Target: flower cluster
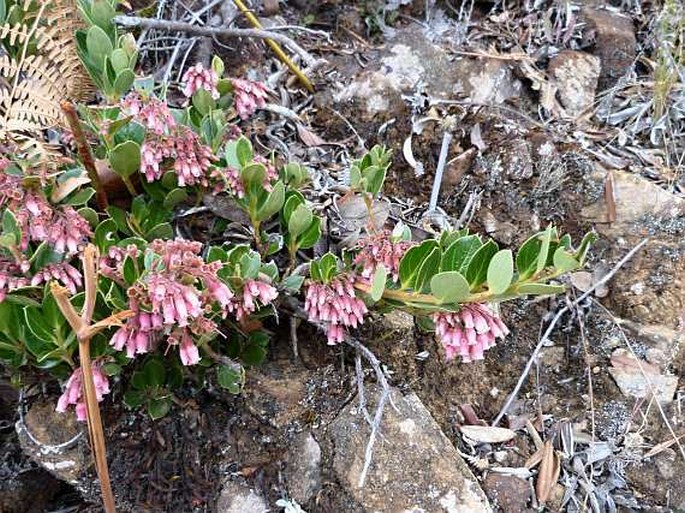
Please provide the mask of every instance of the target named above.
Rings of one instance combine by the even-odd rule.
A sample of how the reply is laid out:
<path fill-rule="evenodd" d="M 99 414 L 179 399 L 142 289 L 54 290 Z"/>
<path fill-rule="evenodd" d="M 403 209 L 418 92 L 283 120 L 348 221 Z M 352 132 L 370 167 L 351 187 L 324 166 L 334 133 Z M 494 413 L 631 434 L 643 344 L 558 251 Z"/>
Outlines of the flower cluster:
<path fill-rule="evenodd" d="M 452 360 L 458 355 L 466 362 L 482 360 L 484 351 L 494 346 L 497 338 L 503 339 L 509 333 L 508 329 L 497 315 L 485 304 L 468 304 L 462 306 L 458 312 L 439 312 L 432 315 L 435 323 L 437 336 L 445 349 L 447 360 Z"/>
<path fill-rule="evenodd" d="M 136 92 L 130 94 L 121 101 L 121 110 L 124 115 L 131 116 L 148 130 L 141 151 L 141 171 L 149 183 L 161 179 L 166 169 L 172 167 L 176 174 L 180 187 L 200 185 L 205 187 L 209 186 L 210 168 L 216 157 L 208 146 L 204 145 L 197 134 L 187 126 L 177 124 L 168 106 L 157 98 L 144 99 Z"/>
<path fill-rule="evenodd" d="M 269 304 L 277 298 L 278 294 L 277 290 L 272 286 L 264 281 L 256 280 L 245 280 L 242 289 L 242 293 L 233 297 L 233 299 L 228 305 L 228 311 L 234 314 L 237 320 L 241 321 L 247 316 L 255 312 L 258 305 L 264 306 Z"/>
<path fill-rule="evenodd" d="M 36 286 L 48 282 L 52 279 L 55 279 L 62 283 L 72 294 L 76 294 L 78 289 L 82 284 L 82 274 L 74 267 L 66 262 L 62 262 L 47 265 L 35 273 L 30 282 L 31 286 Z"/>
<path fill-rule="evenodd" d="M 6 294 L 12 291 L 29 285 L 29 279 L 22 275 L 23 272 L 20 265 L 15 262 L 16 261 L 0 257 L 0 302 L 4 301 Z"/>
<path fill-rule="evenodd" d="M 231 167 L 227 167 L 222 169 L 216 168 L 211 172 L 210 177 L 215 183 L 214 191 L 218 193 L 226 190 L 239 199 L 245 198 L 245 187 L 240 174 L 239 170 Z M 257 163 L 263 164 L 266 170 L 266 174 L 262 185 L 269 193 L 272 189 L 272 182 L 278 179 L 278 171 L 272 162 L 260 155 L 256 155 L 253 160 Z"/>
<path fill-rule="evenodd" d="M 218 76 L 213 69 L 205 69 L 201 63 L 197 63 L 196 65 L 188 69 L 184 75 L 182 80 L 184 84 L 183 91 L 184 95 L 189 98 L 193 96 L 198 90 L 204 90 L 210 93 L 213 99 L 218 99 L 220 95 L 217 89 Z"/>
<path fill-rule="evenodd" d="M 56 411 L 62 413 L 66 412 L 69 405 L 75 405 L 75 412 L 79 421 L 86 421 L 86 414 L 85 393 L 83 387 L 83 373 L 81 368 L 77 368 L 72 374 L 66 384 L 64 392 L 60 397 L 57 404 Z M 110 392 L 109 381 L 106 375 L 102 370 L 98 363 L 93 363 L 92 367 L 93 379 L 95 387 L 96 397 L 98 402 L 102 401 L 104 396 Z"/>
<path fill-rule="evenodd" d="M 160 337 L 166 335 L 168 345 L 179 345 L 182 362 L 187 366 L 199 362 L 199 353 L 191 335 L 200 336 L 216 332 L 216 324 L 208 316 L 212 315 L 215 306 L 225 315 L 232 308 L 233 292 L 218 278 L 217 273 L 222 266 L 221 262 L 205 263 L 200 255 L 202 243 L 179 240 L 164 241 L 155 239 L 146 250 L 152 253 L 152 267 L 132 286 L 128 289 L 129 307 L 135 314 L 115 333 L 109 344 L 118 350 L 126 349 L 128 358 L 151 350 Z M 121 283 L 122 267 L 126 254 L 137 259 L 141 254 L 133 247 L 110 250 L 101 260 L 103 273 Z"/>
<path fill-rule="evenodd" d="M 369 311 L 361 299 L 357 298 L 353 287 L 354 277 L 339 276 L 327 284 L 315 282 L 309 282 L 305 298 L 305 309 L 311 322 L 323 322 L 327 325 L 328 344 L 333 345 L 344 341 L 345 333 L 345 327 L 355 328 L 363 323 L 363 316 Z"/>
<path fill-rule="evenodd" d="M 375 272 L 378 265 L 382 264 L 392 278 L 393 283 L 399 281 L 399 268 L 400 262 L 405 253 L 414 243 L 410 241 L 401 240 L 397 241 L 392 241 L 392 234 L 388 231 L 384 231 L 368 237 L 360 238 L 355 249 L 359 250 L 353 263 L 362 266 L 361 276 L 364 278 L 371 278 Z"/>
<path fill-rule="evenodd" d="M 234 101 L 236 110 L 240 118 L 244 120 L 253 115 L 257 108 L 264 108 L 268 92 L 263 83 L 241 79 L 233 79 L 232 83 L 234 90 L 235 97 Z"/>

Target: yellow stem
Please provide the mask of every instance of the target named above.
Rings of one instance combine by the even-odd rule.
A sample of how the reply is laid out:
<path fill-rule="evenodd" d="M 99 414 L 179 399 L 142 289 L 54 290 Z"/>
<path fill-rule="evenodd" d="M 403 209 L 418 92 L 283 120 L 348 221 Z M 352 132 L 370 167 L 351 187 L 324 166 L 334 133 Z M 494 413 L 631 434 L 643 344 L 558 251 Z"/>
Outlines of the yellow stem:
<path fill-rule="evenodd" d="M 314 88 L 311 82 L 302 71 L 290 58 L 282 49 L 278 43 L 271 39 L 265 39 L 265 41 L 272 49 L 278 57 L 299 79 L 309 92 L 314 92 Z M 253 27 L 259 29 L 263 29 L 262 25 L 257 18 L 244 3 L 242 0 L 233 0 L 235 4 L 242 12 Z"/>

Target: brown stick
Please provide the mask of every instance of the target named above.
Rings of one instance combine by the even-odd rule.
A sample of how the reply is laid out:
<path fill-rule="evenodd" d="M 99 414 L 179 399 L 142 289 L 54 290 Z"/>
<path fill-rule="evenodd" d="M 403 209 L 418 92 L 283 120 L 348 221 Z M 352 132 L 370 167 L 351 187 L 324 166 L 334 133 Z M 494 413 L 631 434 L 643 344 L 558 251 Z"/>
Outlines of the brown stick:
<path fill-rule="evenodd" d="M 82 129 L 74 104 L 64 100 L 62 107 L 72 132 L 78 152 L 92 185 L 96 192 L 96 199 L 100 210 L 105 211 L 108 206 L 108 202 L 106 192 L 102 186 L 99 177 L 91 151 Z"/>

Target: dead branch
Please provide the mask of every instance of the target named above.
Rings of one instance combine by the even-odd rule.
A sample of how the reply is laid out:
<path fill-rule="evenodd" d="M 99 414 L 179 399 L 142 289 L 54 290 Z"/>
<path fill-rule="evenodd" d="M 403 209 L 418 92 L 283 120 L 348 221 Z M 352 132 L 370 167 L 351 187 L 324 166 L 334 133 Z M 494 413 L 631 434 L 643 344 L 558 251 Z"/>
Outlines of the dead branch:
<path fill-rule="evenodd" d="M 181 32 L 192 35 L 212 37 L 243 37 L 277 41 L 286 46 L 299 55 L 309 67 L 314 67 L 321 62 L 290 38 L 282 34 L 264 29 L 247 29 L 198 26 L 183 22 L 120 15 L 113 18 L 115 24 L 125 27 L 137 27 L 174 32 Z"/>

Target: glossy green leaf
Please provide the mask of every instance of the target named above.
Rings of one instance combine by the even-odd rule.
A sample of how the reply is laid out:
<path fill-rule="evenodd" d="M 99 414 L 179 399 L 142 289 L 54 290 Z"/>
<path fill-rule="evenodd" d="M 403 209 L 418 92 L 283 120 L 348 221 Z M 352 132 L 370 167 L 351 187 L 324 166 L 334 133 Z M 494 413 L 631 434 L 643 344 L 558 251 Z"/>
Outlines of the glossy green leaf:
<path fill-rule="evenodd" d="M 456 271 L 441 272 L 433 276 L 430 283 L 431 294 L 442 303 L 459 303 L 469 296 L 470 287 L 463 275 Z"/>
<path fill-rule="evenodd" d="M 163 204 L 165 208 L 169 210 L 173 210 L 177 205 L 186 201 L 188 197 L 187 191 L 183 188 L 175 188 L 168 193 L 165 198 Z"/>
<path fill-rule="evenodd" d="M 321 223 L 321 219 L 317 216 L 313 216 L 312 221 L 309 226 L 302 234 L 297 237 L 297 244 L 300 249 L 308 249 L 313 247 L 319 240 L 321 236 L 321 231 L 320 227 Z"/>
<path fill-rule="evenodd" d="M 220 386 L 232 394 L 236 394 L 240 393 L 242 386 L 242 374 L 239 369 L 228 365 L 219 365 L 217 368 L 217 381 Z"/>
<path fill-rule="evenodd" d="M 297 191 L 287 191 L 285 198 L 285 202 L 283 207 L 282 214 L 283 220 L 286 226 L 288 223 L 292 214 L 298 206 L 304 204 L 305 200 L 302 194 Z"/>
<path fill-rule="evenodd" d="M 173 238 L 173 228 L 171 224 L 167 222 L 158 224 L 151 229 L 145 234 L 145 238 L 150 241 L 157 239 L 169 239 Z"/>
<path fill-rule="evenodd" d="M 578 268 L 580 265 L 573 255 L 566 250 L 563 246 L 559 246 L 554 253 L 553 258 L 553 264 L 557 271 L 564 273 Z"/>
<path fill-rule="evenodd" d="M 131 88 L 135 80 L 135 75 L 132 69 L 127 68 L 122 70 L 117 73 L 116 78 L 113 83 L 113 88 L 115 92 L 118 96 L 122 96 L 126 94 Z"/>
<path fill-rule="evenodd" d="M 449 244 L 442 257 L 440 268 L 441 271 L 457 271 L 464 274 L 473 256 L 482 245 L 480 238 L 475 235 L 461 237 Z"/>
<path fill-rule="evenodd" d="M 501 250 L 494 255 L 490 261 L 487 271 L 487 282 L 489 291 L 494 294 L 498 295 L 503 293 L 510 287 L 514 274 L 514 264 L 512 250 Z"/>
<path fill-rule="evenodd" d="M 208 113 L 214 109 L 216 105 L 215 101 L 212 97 L 210 92 L 204 89 L 198 89 L 193 95 L 192 99 L 192 103 L 195 108 L 202 116 L 206 116 Z"/>
<path fill-rule="evenodd" d="M 400 262 L 399 271 L 399 277 L 403 288 L 412 288 L 414 284 L 418 270 L 424 258 L 431 252 L 439 246 L 436 240 L 428 239 L 420 244 L 411 248 L 405 253 Z"/>
<path fill-rule="evenodd" d="M 300 289 L 304 281 L 304 277 L 299 275 L 291 275 L 286 278 L 282 281 L 281 286 L 287 291 L 293 293 L 297 293 Z"/>
<path fill-rule="evenodd" d="M 117 73 L 121 72 L 125 69 L 129 68 L 129 57 L 125 50 L 118 48 L 111 53 L 110 57 L 112 65 Z"/>
<path fill-rule="evenodd" d="M 97 226 L 94 235 L 94 241 L 101 254 L 106 254 L 107 250 L 110 246 L 114 245 L 116 241 L 117 225 L 113 219 L 106 219 Z"/>
<path fill-rule="evenodd" d="M 171 405 L 171 400 L 168 398 L 157 398 L 149 400 L 147 408 L 148 413 L 153 420 L 157 420 L 165 416 L 170 411 Z"/>
<path fill-rule="evenodd" d="M 166 377 L 166 371 L 164 365 L 157 359 L 149 359 L 145 364 L 143 368 L 143 373 L 144 373 L 147 386 L 152 387 L 160 387 L 164 385 Z"/>
<path fill-rule="evenodd" d="M 69 197 L 64 203 L 69 205 L 76 206 L 86 205 L 95 193 L 95 190 L 91 187 L 87 187 L 80 190 L 74 194 Z"/>
<path fill-rule="evenodd" d="M 545 268 L 547 263 L 553 232 L 553 228 L 550 223 L 545 231 L 542 236 L 540 251 L 538 255 L 536 266 L 537 273 Z"/>
<path fill-rule="evenodd" d="M 24 310 L 24 322 L 33 335 L 45 342 L 54 343 L 54 334 L 49 325 L 42 316 L 41 311 L 35 308 L 25 307 Z"/>
<path fill-rule="evenodd" d="M 519 274 L 519 280 L 525 279 L 531 276 L 535 273 L 538 259 L 542 244 L 542 236 L 544 232 L 540 232 L 531 237 L 522 244 L 517 253 L 516 258 L 516 268 Z"/>
<path fill-rule="evenodd" d="M 266 201 L 257 212 L 257 219 L 260 221 L 265 221 L 281 210 L 285 201 L 285 187 L 282 181 L 278 181 L 274 186 L 272 191 L 269 193 Z"/>
<path fill-rule="evenodd" d="M 465 277 L 469 283 L 472 289 L 479 286 L 486 281 L 488 268 L 491 260 L 498 251 L 498 246 L 493 240 L 489 240 L 477 250 L 471 259 L 466 270 Z"/>
<path fill-rule="evenodd" d="M 245 166 L 252 161 L 254 157 L 253 154 L 252 146 L 249 140 L 243 136 L 241 136 L 236 143 L 235 153 L 240 167 L 244 167 Z"/>
<path fill-rule="evenodd" d="M 8 239 L 9 245 L 13 246 L 19 244 L 21 240 L 21 230 L 18 222 L 13 212 L 9 208 L 5 208 L 2 218 L 2 222 L 3 234 L 11 236 L 11 239 Z"/>
<path fill-rule="evenodd" d="M 133 285 L 136 282 L 138 275 L 136 268 L 136 264 L 133 258 L 127 255 L 124 260 L 123 267 L 123 276 L 126 283 L 129 286 Z"/>
<path fill-rule="evenodd" d="M 439 248 L 435 247 L 422 261 L 416 274 L 416 278 L 413 285 L 413 289 L 418 292 L 428 292 L 432 277 L 438 273 L 440 269 L 441 252 Z"/>

